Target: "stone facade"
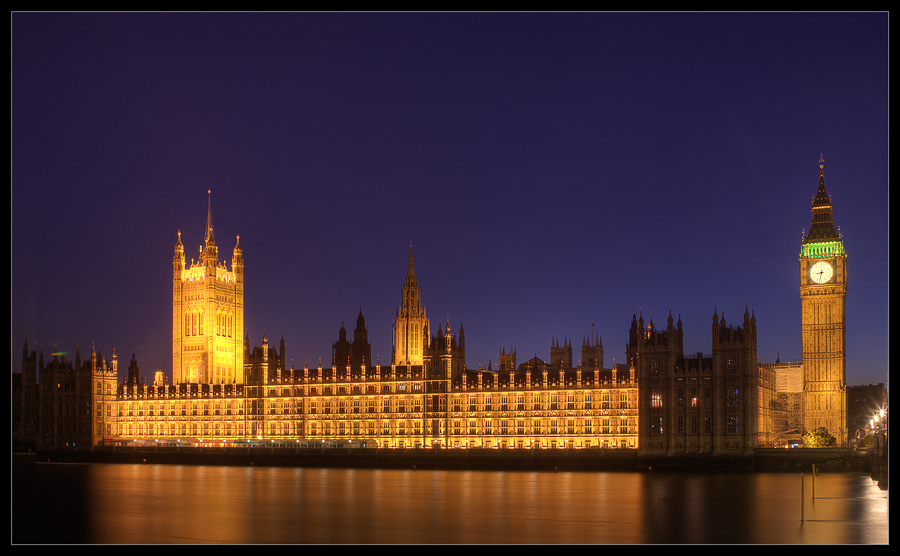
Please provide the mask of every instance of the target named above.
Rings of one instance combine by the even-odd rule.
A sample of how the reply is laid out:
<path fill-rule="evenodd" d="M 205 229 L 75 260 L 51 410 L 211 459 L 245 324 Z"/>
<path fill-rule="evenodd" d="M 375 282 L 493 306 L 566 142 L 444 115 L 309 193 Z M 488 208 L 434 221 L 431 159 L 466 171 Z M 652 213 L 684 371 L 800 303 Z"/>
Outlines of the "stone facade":
<path fill-rule="evenodd" d="M 845 360 L 846 326 L 847 256 L 839 230 L 835 228 L 832 201 L 825 188 L 824 177 L 824 160 L 820 159 L 820 176 L 818 188 L 812 204 L 810 228 L 802 243 L 799 258 L 799 269 L 801 305 L 803 369 L 804 379 L 803 402 L 804 421 L 802 433 L 822 426 L 838 439 L 839 445 L 846 446 L 848 441 L 846 397 L 846 364 Z"/>
<path fill-rule="evenodd" d="M 392 326 L 392 357 L 389 365 L 374 364 L 362 309 L 351 340 L 342 324 L 332 348 L 331 367 L 287 367 L 283 337 L 277 350 L 264 334 L 262 346 L 251 349 L 243 324 L 244 263 L 238 236 L 230 269 L 220 262 L 213 233 L 211 201 L 200 259 L 187 267 L 179 231 L 173 262 L 173 385 L 159 372 L 152 386 L 144 384 L 134 355 L 125 381 L 117 385 L 117 357 L 108 362 L 94 353 L 83 363 L 78 353 L 74 363 L 56 355 L 46 364 L 25 346 L 21 387 L 16 393 L 20 414 L 16 428 L 24 435 L 34 434 L 42 444 L 61 446 L 136 443 L 227 445 L 252 439 L 285 442 L 355 439 L 380 447 L 637 448 L 648 454 L 746 454 L 758 446 L 780 445 L 790 431 L 824 426 L 846 437 L 844 366 L 844 301 L 846 290 L 846 255 L 832 218 L 822 170 L 813 206 L 812 226 L 801 247 L 800 264 L 804 360 L 790 386 L 784 386 L 789 370 L 758 363 L 756 317 L 746 309 L 737 327 L 713 309 L 710 353 L 684 354 L 682 322 L 669 314 L 663 329 L 633 314 L 624 364 L 606 368 L 599 334 L 583 339 L 580 363 L 573 365 L 573 341 L 551 339 L 549 364 L 537 356 L 517 366 L 516 349 L 500 349 L 498 369 L 467 368 L 463 324 L 454 332 L 449 323 L 431 330 L 416 277 L 411 245 L 401 299 Z"/>
<path fill-rule="evenodd" d="M 773 386 L 761 373 L 757 358 L 756 317 L 745 309 L 742 326 L 735 327 L 727 324 L 724 316 L 715 311 L 712 318 L 712 353 L 707 355 L 701 353 L 685 356 L 682 343 L 683 333 L 680 316 L 676 324 L 670 312 L 665 329 L 657 330 L 651 317 L 646 327 L 642 316 L 633 316 L 626 356 L 637 371 L 640 396 L 640 447 L 644 452 L 659 454 L 708 453 L 748 453 L 757 446 L 765 443 L 768 430 L 763 403 Z"/>
<path fill-rule="evenodd" d="M 218 251 L 213 232 L 210 196 L 205 236 L 198 260 L 186 267 L 184 249 L 179 231 L 173 259 L 173 321 L 172 331 L 173 345 L 172 368 L 174 383 L 239 384 L 244 383 L 243 368 L 243 309 L 244 269 L 242 251 L 238 237 L 233 252 L 231 271 L 218 258 Z"/>

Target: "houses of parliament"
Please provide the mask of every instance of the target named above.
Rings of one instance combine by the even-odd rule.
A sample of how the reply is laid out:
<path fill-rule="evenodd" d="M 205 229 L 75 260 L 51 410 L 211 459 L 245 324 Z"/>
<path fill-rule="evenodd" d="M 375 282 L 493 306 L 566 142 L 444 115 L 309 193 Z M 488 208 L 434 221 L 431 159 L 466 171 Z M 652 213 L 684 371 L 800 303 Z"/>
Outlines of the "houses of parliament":
<path fill-rule="evenodd" d="M 372 363 L 366 322 L 361 310 L 351 337 L 342 325 L 332 346 L 331 366 L 287 367 L 284 337 L 274 346 L 264 334 L 262 345 L 251 348 L 244 327 L 244 260 L 239 236 L 235 242 L 230 267 L 219 259 L 210 206 L 200 258 L 187 265 L 179 231 L 172 261 L 172 384 L 158 371 L 152 385 L 143 382 L 135 354 L 120 381 L 118 354 L 76 353 L 74 362 L 55 355 L 48 360 L 25 347 L 15 428 L 21 437 L 35 438 L 39 446 L 86 446 L 159 443 L 228 446 L 252 440 L 284 444 L 303 441 L 356 440 L 376 448 L 513 448 L 634 449 L 653 454 L 745 454 L 757 447 L 779 445 L 785 425 L 778 385 L 779 366 L 758 363 L 756 315 L 746 309 L 739 321 L 730 323 L 715 307 L 711 312 L 709 353 L 684 353 L 682 319 L 671 314 L 660 324 L 633 313 L 628 333 L 625 362 L 606 366 L 600 335 L 582 339 L 580 364 L 573 365 L 573 341 L 553 339 L 547 362 L 537 357 L 518 363 L 515 349 L 500 349 L 498 368 L 468 368 L 464 326 L 454 330 L 449 322 L 431 326 L 416 276 L 412 246 L 393 325 L 391 364 Z M 820 160 L 820 183 L 813 203 L 810 229 L 802 243 L 799 258 L 803 352 L 799 426 L 804 430 L 824 426 L 843 443 L 847 438 L 844 347 L 845 336 L 846 254 L 833 220 L 831 202 L 824 185 L 824 162 Z"/>

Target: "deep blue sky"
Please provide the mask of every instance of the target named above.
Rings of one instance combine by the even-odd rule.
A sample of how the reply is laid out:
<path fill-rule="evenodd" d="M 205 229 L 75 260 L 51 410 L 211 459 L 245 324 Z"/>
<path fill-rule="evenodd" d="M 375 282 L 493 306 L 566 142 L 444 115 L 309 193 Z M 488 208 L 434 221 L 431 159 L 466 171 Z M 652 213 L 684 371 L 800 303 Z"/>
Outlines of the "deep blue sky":
<path fill-rule="evenodd" d="M 757 315 L 760 360 L 801 358 L 798 255 L 824 153 L 826 183 L 848 255 L 847 376 L 849 384 L 886 382 L 888 353 L 888 14 L 80 14 L 14 13 L 12 20 L 12 369 L 20 370 L 23 341 L 42 351 L 119 353 L 123 373 L 133 352 L 145 377 L 162 368 L 171 376 L 171 264 L 178 229 L 188 257 L 197 257 L 205 224 L 209 188 L 219 253 L 229 261 L 238 234 L 246 263 L 245 328 L 253 345 L 285 338 L 289 362 L 330 365 L 331 346 L 343 321 L 351 329 L 362 307 L 375 359 L 390 363 L 391 323 L 400 300 L 411 241 L 419 284 L 431 324 L 465 325 L 468 367 L 497 363 L 499 348 L 516 347 L 520 363 L 535 354 L 547 360 L 552 337 L 573 338 L 577 360 L 583 335 L 601 333 L 607 364 L 624 361 L 628 327 L 636 310 L 663 326 L 670 310 L 684 322 L 686 352 L 710 352 L 713 310 L 738 325 L 746 305 Z"/>

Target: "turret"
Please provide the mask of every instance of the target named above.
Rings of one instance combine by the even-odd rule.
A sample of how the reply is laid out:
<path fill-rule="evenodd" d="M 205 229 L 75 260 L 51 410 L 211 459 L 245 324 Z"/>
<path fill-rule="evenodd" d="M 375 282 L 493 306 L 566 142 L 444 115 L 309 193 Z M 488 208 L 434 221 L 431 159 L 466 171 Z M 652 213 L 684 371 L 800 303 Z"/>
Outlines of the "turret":
<path fill-rule="evenodd" d="M 236 244 L 233 250 L 232 269 L 235 273 L 235 278 L 241 285 L 243 282 L 243 275 L 244 265 L 242 253 L 242 249 L 240 245 L 240 236 L 236 235 Z"/>
<path fill-rule="evenodd" d="M 129 366 L 128 371 L 127 385 L 131 387 L 138 386 L 140 382 L 140 375 L 139 368 L 136 361 L 136 355 L 133 353 L 132 359 Z"/>
<path fill-rule="evenodd" d="M 174 279 L 181 281 L 181 273 L 184 269 L 185 265 L 184 247 L 181 240 L 181 233 L 179 229 L 177 236 L 177 241 L 174 249 L 173 264 Z"/>

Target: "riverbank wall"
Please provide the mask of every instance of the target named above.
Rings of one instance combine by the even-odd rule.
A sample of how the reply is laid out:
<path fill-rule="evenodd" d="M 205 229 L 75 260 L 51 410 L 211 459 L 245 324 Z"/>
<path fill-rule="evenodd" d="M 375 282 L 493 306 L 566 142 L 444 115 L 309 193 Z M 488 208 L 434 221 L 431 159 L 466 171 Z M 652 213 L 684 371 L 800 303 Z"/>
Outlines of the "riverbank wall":
<path fill-rule="evenodd" d="M 697 454 L 657 455 L 626 449 L 566 450 L 466 449 L 462 450 L 396 449 L 330 449 L 171 447 L 99 447 L 91 449 L 40 449 L 33 454 L 34 461 L 100 463 L 320 467 L 378 469 L 535 471 L 618 471 L 763 472 L 809 472 L 814 464 L 818 472 L 874 472 L 875 454 L 864 450 L 837 448 L 805 449 L 756 449 L 752 455 L 719 455 Z"/>

